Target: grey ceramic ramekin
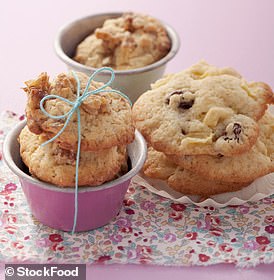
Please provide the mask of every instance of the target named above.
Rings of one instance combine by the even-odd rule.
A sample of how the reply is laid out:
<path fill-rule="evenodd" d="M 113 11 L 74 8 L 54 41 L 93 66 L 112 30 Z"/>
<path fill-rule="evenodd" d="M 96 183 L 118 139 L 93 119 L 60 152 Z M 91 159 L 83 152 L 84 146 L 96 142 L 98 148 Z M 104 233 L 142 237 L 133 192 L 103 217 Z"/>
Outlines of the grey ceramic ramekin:
<path fill-rule="evenodd" d="M 96 69 L 79 63 L 73 60 L 72 57 L 74 56 L 77 45 L 85 38 L 93 32 L 96 28 L 101 26 L 106 19 L 119 17 L 123 13 L 105 13 L 101 14 L 97 14 L 84 17 L 64 25 L 59 31 L 56 37 L 54 46 L 57 56 L 64 62 L 65 62 L 69 69 L 76 71 L 83 72 L 89 75 L 93 73 Z M 171 48 L 167 55 L 158 61 L 145 67 L 129 70 L 115 70 L 115 80 L 112 84 L 112 88 L 119 90 L 128 95 L 133 102 L 144 92 L 150 88 L 151 83 L 162 77 L 167 63 L 169 61 L 175 56 L 179 49 L 180 45 L 180 40 L 175 30 L 168 25 L 162 22 L 162 23 L 166 30 L 171 41 Z M 109 73 L 103 72 L 96 76 L 97 80 L 104 82 L 109 81 Z"/>

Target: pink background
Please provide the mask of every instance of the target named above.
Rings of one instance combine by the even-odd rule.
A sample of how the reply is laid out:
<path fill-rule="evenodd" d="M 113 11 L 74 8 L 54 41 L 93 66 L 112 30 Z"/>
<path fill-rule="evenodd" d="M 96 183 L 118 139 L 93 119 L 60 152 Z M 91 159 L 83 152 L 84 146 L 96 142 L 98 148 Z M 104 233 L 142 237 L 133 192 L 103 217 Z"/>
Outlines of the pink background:
<path fill-rule="evenodd" d="M 56 56 L 53 47 L 53 41 L 59 27 L 67 22 L 89 14 L 113 11 L 137 11 L 149 14 L 166 22 L 175 28 L 181 37 L 181 48 L 175 59 L 168 64 L 167 72 L 175 72 L 183 69 L 203 58 L 210 63 L 222 66 L 231 66 L 237 69 L 248 80 L 264 81 L 274 88 L 274 0 L 192 0 L 140 0 L 136 1 L 116 0 L 77 0 L 17 1 L 10 0 L 1 5 L 0 28 L 1 39 L 0 46 L 0 80 L 1 84 L 0 103 L 0 112 L 7 109 L 20 113 L 24 112 L 26 97 L 21 89 L 24 85 L 24 81 L 36 77 L 41 71 L 46 71 L 52 76 L 67 69 Z M 178 268 L 125 265 L 93 266 L 88 269 L 88 275 L 94 279 L 167 279 L 170 275 L 174 279 L 221 279 L 274 279 L 274 264 L 259 266 L 253 269 L 245 270 L 238 270 L 230 265 L 220 265 L 208 267 Z"/>

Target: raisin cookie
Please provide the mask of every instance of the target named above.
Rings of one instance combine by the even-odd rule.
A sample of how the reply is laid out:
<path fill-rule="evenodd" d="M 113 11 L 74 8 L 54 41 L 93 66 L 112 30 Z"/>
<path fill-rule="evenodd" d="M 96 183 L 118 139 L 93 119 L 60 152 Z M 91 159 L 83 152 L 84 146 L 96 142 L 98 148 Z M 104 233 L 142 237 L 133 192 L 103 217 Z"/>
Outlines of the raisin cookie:
<path fill-rule="evenodd" d="M 75 187 L 75 175 L 76 155 L 73 151 L 63 150 L 55 143 L 49 143 L 44 146 L 40 145 L 46 141 L 43 136 L 32 133 L 26 126 L 21 132 L 19 137 L 20 149 L 20 153 L 23 161 L 29 169 L 30 173 L 41 180 L 62 187 Z M 126 160 L 126 150 L 125 146 L 115 146 L 111 148 L 94 152 L 84 151 L 86 152 L 81 152 L 79 168 L 79 186 L 97 186 L 116 177 L 116 175 L 125 164 Z"/>
<path fill-rule="evenodd" d="M 92 94 L 84 100 L 80 107 L 81 123 L 81 150 L 86 151 L 95 151 L 99 149 L 105 149 L 119 145 L 125 145 L 133 141 L 134 137 L 134 128 L 131 115 L 131 106 L 125 98 L 116 93 L 109 92 Z M 47 95 L 54 94 L 75 102 L 77 85 L 75 79 L 71 73 L 67 74 L 59 74 L 53 82 L 49 82 L 49 77 L 46 73 L 42 73 L 37 79 L 26 82 L 27 87 L 24 89 L 28 96 L 28 100 L 26 108 L 27 124 L 31 132 L 38 134 L 43 134 L 45 137 L 50 138 L 57 134 L 64 125 L 64 119 L 53 119 L 46 116 L 40 109 L 40 100 Z M 78 141 L 77 114 L 75 113 L 63 132 L 56 140 L 62 149 L 76 150 Z M 72 106 L 64 101 L 56 98 L 46 99 L 43 105 L 45 109 L 49 114 L 57 116 L 65 114 L 71 110 Z M 83 92 L 89 78 L 84 74 L 77 73 L 81 84 L 81 92 Z M 89 89 L 93 90 L 102 86 L 103 84 L 98 82 L 92 81 Z"/>
<path fill-rule="evenodd" d="M 149 16 L 132 13 L 127 13 L 118 18 L 110 19 L 106 20 L 101 28 L 97 28 L 94 33 L 83 40 L 77 47 L 74 59 L 80 63 L 89 66 L 98 68 L 105 66 L 109 66 L 117 70 L 123 70 L 139 68 L 154 63 L 166 55 L 170 49 L 171 44 L 169 38 L 165 29 L 159 21 Z"/>
<path fill-rule="evenodd" d="M 247 182 L 240 182 L 242 183 L 235 182 L 225 183 L 227 182 L 209 180 L 207 177 L 203 177 L 191 171 L 182 168 L 175 164 L 163 153 L 157 151 L 150 147 L 148 150 L 148 154 L 147 159 L 144 165 L 143 170 L 145 175 L 152 178 L 157 179 L 165 180 L 169 187 L 175 190 L 184 194 L 193 195 L 199 195 L 204 197 L 208 197 L 212 195 L 226 192 L 230 192 L 239 190 L 251 184 Z"/>
<path fill-rule="evenodd" d="M 204 155 L 192 156 L 169 156 L 170 159 L 183 168 L 190 170 L 196 173 L 200 176 L 205 176 L 210 180 L 219 180 L 227 182 L 231 182 L 235 181 L 240 182 L 252 181 L 259 177 L 263 176 L 274 171 L 274 116 L 267 112 L 259 122 L 260 129 L 260 135 L 255 145 L 247 152 L 234 157 Z"/>
<path fill-rule="evenodd" d="M 167 154 L 186 155 L 197 155 L 202 154 L 230 156 L 246 152 L 255 144 L 259 131 L 257 122 L 263 115 L 268 105 L 274 102 L 273 92 L 265 83 L 247 83 L 237 72 L 230 68 L 217 68 L 202 61 L 182 72 L 166 76 L 152 85 L 152 89 L 144 93 L 135 103 L 133 109 L 133 116 L 137 129 L 139 129 L 146 139 L 154 148 Z"/>

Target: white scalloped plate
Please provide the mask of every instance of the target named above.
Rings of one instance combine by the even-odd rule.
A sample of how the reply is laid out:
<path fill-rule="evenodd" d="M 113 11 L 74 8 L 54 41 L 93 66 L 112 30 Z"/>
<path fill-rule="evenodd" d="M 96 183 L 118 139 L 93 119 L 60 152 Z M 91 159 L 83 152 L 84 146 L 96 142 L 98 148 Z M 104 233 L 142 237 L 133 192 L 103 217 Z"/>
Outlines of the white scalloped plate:
<path fill-rule="evenodd" d="M 199 196 L 187 196 L 175 191 L 167 186 L 165 182 L 161 180 L 153 179 L 147 177 L 142 174 L 137 175 L 132 179 L 132 183 L 138 184 L 144 186 L 152 192 L 163 197 L 168 198 L 174 201 L 181 203 L 192 203 L 199 206 L 212 206 L 221 208 L 230 205 L 239 205 L 244 203 L 248 201 L 256 201 L 274 194 L 274 172 L 263 177 L 259 178 L 247 187 L 239 191 L 215 195 L 201 202 L 199 200 Z"/>

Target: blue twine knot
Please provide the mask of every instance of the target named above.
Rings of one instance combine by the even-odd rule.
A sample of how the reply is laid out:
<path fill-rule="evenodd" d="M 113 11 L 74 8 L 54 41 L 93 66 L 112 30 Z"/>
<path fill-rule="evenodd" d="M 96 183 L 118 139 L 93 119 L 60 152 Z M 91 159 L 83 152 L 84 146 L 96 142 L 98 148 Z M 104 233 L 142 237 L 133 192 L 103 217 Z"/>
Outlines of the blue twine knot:
<path fill-rule="evenodd" d="M 73 70 L 72 73 L 77 83 L 77 97 L 75 101 L 71 101 L 63 97 L 56 95 L 48 95 L 42 98 L 40 102 L 40 108 L 43 113 L 48 117 L 54 119 L 66 119 L 64 124 L 57 134 L 47 141 L 42 144 L 42 147 L 53 141 L 57 139 L 63 132 L 67 126 L 75 112 L 77 113 L 77 126 L 78 130 L 77 145 L 76 168 L 75 181 L 75 194 L 74 209 L 75 207 L 74 216 L 74 221 L 72 231 L 74 234 L 77 223 L 78 209 L 78 179 L 80 157 L 81 141 L 81 128 L 80 107 L 83 101 L 88 98 L 92 94 L 96 94 L 104 92 L 113 92 L 118 94 L 125 98 L 129 101 L 130 105 L 132 104 L 128 96 L 117 90 L 111 89 L 106 89 L 112 83 L 115 78 L 115 75 L 113 69 L 109 67 L 104 67 L 99 69 L 98 69 L 90 76 L 86 86 L 81 96 L 81 88 L 80 81 L 76 73 Z M 47 100 L 52 98 L 61 100 L 72 106 L 71 108 L 67 113 L 60 115 L 53 115 L 47 112 L 44 107 L 44 102 Z M 109 71 L 111 75 L 110 80 L 103 85 L 97 89 L 89 91 L 89 87 L 92 81 L 97 74 L 104 71 Z"/>

